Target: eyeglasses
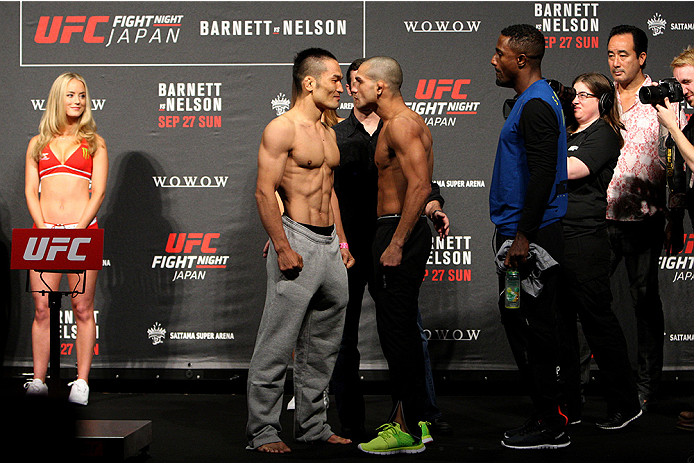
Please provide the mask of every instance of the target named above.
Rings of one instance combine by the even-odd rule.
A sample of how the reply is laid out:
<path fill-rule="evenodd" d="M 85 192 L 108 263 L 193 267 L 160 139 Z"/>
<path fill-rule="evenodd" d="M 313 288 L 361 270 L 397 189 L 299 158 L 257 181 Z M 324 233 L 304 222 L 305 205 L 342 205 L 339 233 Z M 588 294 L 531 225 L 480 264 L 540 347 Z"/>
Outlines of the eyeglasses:
<path fill-rule="evenodd" d="M 578 92 L 576 95 L 576 96 L 580 101 L 584 101 L 590 97 L 597 98 L 595 95 L 587 92 Z"/>

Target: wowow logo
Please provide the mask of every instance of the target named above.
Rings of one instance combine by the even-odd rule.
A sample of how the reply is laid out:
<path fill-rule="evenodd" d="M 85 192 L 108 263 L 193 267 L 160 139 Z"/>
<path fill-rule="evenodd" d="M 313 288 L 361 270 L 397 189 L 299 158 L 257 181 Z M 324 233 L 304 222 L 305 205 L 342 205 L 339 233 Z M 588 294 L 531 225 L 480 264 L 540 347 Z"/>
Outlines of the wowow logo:
<path fill-rule="evenodd" d="M 453 329 L 455 330 L 447 329 L 423 329 L 424 333 L 428 341 L 453 341 L 464 342 L 477 341 L 481 332 L 481 329 Z"/>
<path fill-rule="evenodd" d="M 39 111 L 43 112 L 46 108 L 46 99 L 31 99 L 30 101 L 34 111 Z M 106 100 L 104 99 L 91 99 L 91 111 L 100 111 L 104 109 L 105 104 Z"/>
<path fill-rule="evenodd" d="M 168 269 L 174 269 L 173 281 L 180 279 L 200 280 L 205 279 L 208 270 L 225 269 L 229 258 L 229 255 L 218 255 L 216 242 L 220 239 L 220 233 L 170 233 L 165 248 L 166 255 L 154 255 L 151 268 Z"/>
<path fill-rule="evenodd" d="M 454 21 L 446 20 L 437 20 L 429 21 L 430 20 L 421 21 L 407 20 L 403 22 L 407 31 L 413 33 L 469 33 L 478 32 L 481 22 L 482 21 L 464 21 L 458 20 Z"/>
<path fill-rule="evenodd" d="M 468 101 L 467 87 L 471 84 L 471 79 L 419 79 L 414 98 L 421 101 L 406 102 L 407 106 L 422 116 L 427 124 L 431 126 L 454 126 L 457 120 L 454 116 L 463 115 L 476 115 L 480 102 Z"/>
<path fill-rule="evenodd" d="M 227 176 L 173 176 L 152 176 L 156 188 L 225 188 L 229 177 Z"/>

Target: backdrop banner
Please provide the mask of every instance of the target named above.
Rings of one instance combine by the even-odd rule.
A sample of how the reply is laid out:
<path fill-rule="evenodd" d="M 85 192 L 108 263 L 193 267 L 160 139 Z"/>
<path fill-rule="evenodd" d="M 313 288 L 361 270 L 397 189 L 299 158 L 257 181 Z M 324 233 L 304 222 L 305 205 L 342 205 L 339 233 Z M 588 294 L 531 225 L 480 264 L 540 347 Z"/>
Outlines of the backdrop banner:
<path fill-rule="evenodd" d="M 403 95 L 407 104 L 424 118 L 434 136 L 434 180 L 440 185 L 452 229 L 448 239 L 434 239 L 419 302 L 435 370 L 516 370 L 499 317 L 488 196 L 504 101 L 514 96 L 513 90 L 497 87 L 490 63 L 501 28 L 522 22 L 538 26 L 547 37 L 543 74 L 568 86 L 581 73 L 593 71 L 609 74 L 606 49 L 611 27 L 631 23 L 647 32 L 649 41 L 647 73 L 655 80 L 671 77 L 670 60 L 692 42 L 694 12 L 675 2 L 321 2 L 0 2 L 2 85 L 6 108 L 0 115 L 4 132 L 0 176 L 0 234 L 5 321 L 3 332 L 5 366 L 31 367 L 32 297 L 26 290 L 26 271 L 8 269 L 12 229 L 32 227 L 23 192 L 26 147 L 36 133 L 51 83 L 61 72 L 74 71 L 86 77 L 99 134 L 106 140 L 110 163 L 108 190 L 97 220 L 105 232 L 103 268 L 99 275 L 95 310 L 98 334 L 93 370 L 156 369 L 246 369 L 251 356 L 265 298 L 265 263 L 261 252 L 268 238 L 259 220 L 254 198 L 258 146 L 265 125 L 290 107 L 292 61 L 296 52 L 312 46 L 326 48 L 336 55 L 345 72 L 351 60 L 383 54 L 399 60 L 404 72 Z M 694 233 L 687 217 L 684 252 L 660 260 L 660 285 L 665 314 L 665 370 L 690 370 L 694 364 L 694 317 L 690 316 L 694 292 Z M 364 370 L 386 370 L 376 331 L 373 303 L 367 293 L 361 318 L 360 347 Z M 623 268 L 614 282 L 615 310 L 623 325 L 635 363 L 636 328 Z M 75 320 L 66 298 L 61 312 L 63 365 L 74 365 Z M 346 118 L 352 107 L 352 99 L 344 92 L 338 114 Z"/>

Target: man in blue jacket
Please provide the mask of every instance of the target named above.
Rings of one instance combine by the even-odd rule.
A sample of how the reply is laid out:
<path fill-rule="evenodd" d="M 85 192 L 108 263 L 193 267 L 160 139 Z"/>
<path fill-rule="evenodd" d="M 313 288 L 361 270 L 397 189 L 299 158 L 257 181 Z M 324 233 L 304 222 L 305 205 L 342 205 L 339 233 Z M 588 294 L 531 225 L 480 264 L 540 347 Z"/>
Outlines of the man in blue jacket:
<path fill-rule="evenodd" d="M 496 228 L 497 257 L 503 261 L 502 269 L 517 268 L 523 283 L 534 282 L 533 287 L 522 285 L 520 309 L 506 309 L 503 297 L 500 302 L 501 319 L 522 378 L 531 395 L 534 408 L 532 416 L 524 425 L 506 432 L 501 444 L 510 448 L 561 448 L 571 444 L 566 429 L 568 420 L 559 406 L 559 351 L 556 312 L 556 291 L 558 268 L 563 252 L 563 236 L 560 220 L 567 208 L 566 131 L 560 102 L 548 83 L 542 78 L 541 63 L 545 47 L 544 35 L 531 25 L 515 25 L 502 29 L 491 64 L 496 68 L 496 85 L 515 89 L 517 95 L 512 109 L 503 127 L 499 138 L 490 192 L 490 217 Z M 499 275 L 499 289 L 504 292 L 504 271 Z M 531 271 L 536 278 L 529 278 Z"/>

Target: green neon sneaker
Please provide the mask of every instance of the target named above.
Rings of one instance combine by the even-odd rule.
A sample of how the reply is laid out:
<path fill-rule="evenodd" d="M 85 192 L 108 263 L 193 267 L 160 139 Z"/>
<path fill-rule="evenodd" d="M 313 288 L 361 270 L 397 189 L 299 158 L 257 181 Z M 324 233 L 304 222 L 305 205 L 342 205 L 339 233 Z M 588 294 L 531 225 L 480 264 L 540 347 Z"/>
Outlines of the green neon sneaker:
<path fill-rule="evenodd" d="M 431 423 L 426 421 L 421 421 L 417 424 L 419 424 L 421 431 L 422 438 L 421 439 L 424 444 L 428 444 L 433 442 L 433 439 L 427 426 L 432 424 Z"/>
<path fill-rule="evenodd" d="M 387 423 L 378 428 L 379 432 L 377 437 L 367 443 L 359 444 L 358 447 L 361 451 L 372 454 L 385 455 L 391 455 L 400 453 L 413 454 L 423 452 L 426 448 L 424 444 L 421 440 L 416 442 L 414 437 L 409 434 L 402 431 L 398 423 Z"/>

